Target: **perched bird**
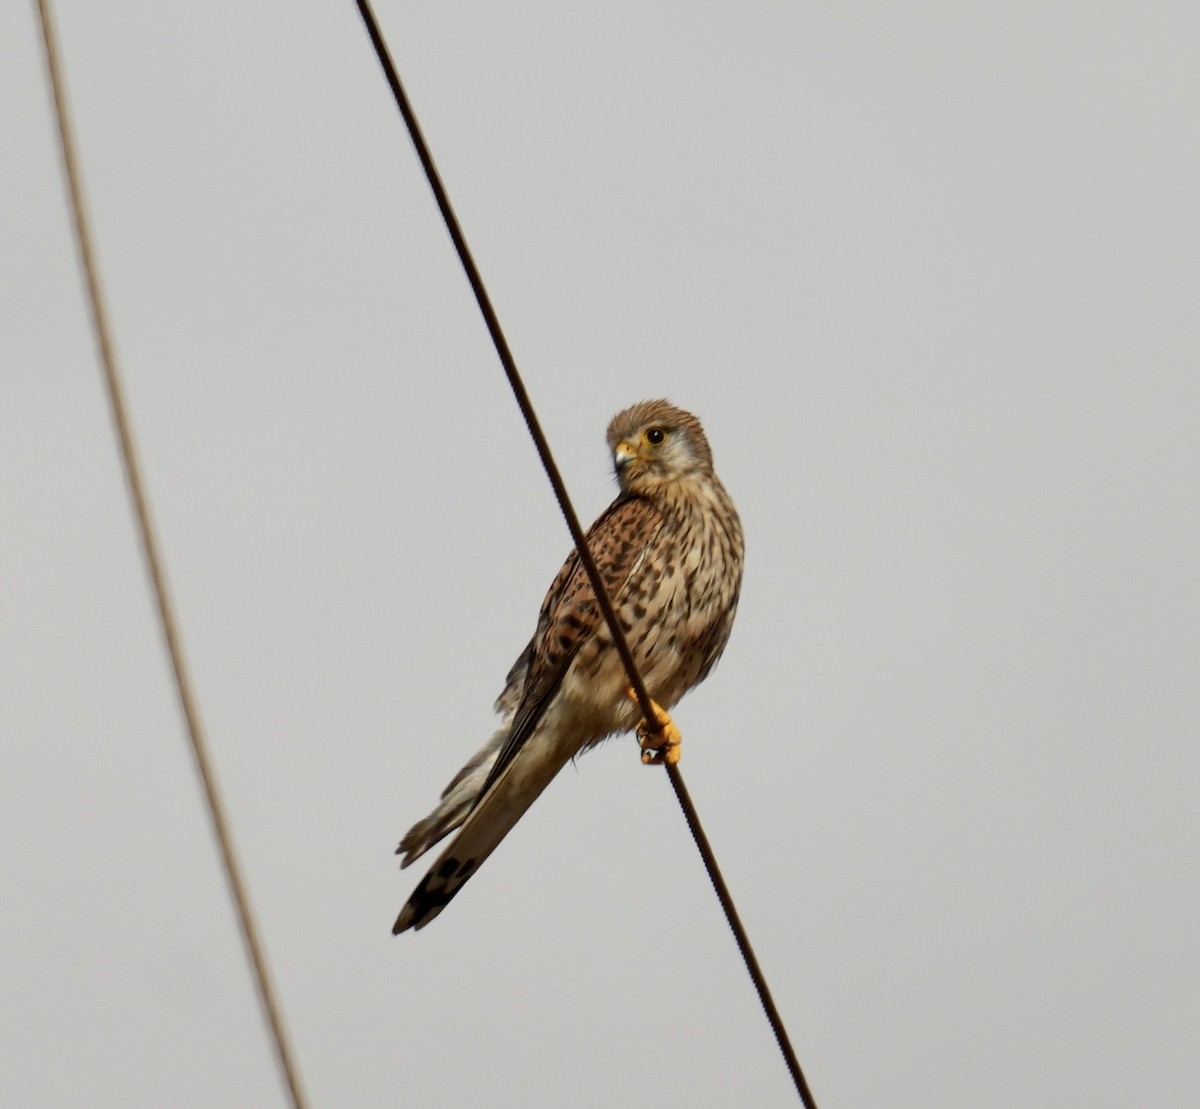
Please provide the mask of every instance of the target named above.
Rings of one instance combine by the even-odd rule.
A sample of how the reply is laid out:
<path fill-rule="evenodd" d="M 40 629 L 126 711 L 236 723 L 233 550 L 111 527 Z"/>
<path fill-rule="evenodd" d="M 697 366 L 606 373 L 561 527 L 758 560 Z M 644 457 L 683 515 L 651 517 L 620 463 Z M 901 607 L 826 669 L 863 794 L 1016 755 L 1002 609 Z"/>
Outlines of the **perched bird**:
<path fill-rule="evenodd" d="M 410 829 L 396 849 L 406 867 L 454 829 L 461 828 L 414 891 L 395 923 L 393 933 L 424 926 L 436 917 L 568 761 L 608 736 L 637 727 L 645 762 L 678 761 L 679 733 L 665 711 L 708 674 L 726 647 L 737 605 L 743 569 L 743 535 L 736 509 L 713 470 L 711 451 L 699 420 L 662 399 L 635 404 L 613 418 L 607 432 L 620 494 L 589 530 L 587 540 L 655 709 L 656 721 L 646 722 L 630 693 L 629 681 L 577 551 L 572 551 L 543 601 L 536 632 L 511 669 L 495 708 L 503 724 L 448 784 L 436 809 Z"/>

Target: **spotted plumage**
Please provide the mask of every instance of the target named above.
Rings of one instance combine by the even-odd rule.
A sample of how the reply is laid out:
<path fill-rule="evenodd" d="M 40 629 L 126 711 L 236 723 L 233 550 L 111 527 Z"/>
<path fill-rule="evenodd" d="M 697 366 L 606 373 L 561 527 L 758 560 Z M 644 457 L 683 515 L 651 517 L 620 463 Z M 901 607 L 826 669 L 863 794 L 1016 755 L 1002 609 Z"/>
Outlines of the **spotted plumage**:
<path fill-rule="evenodd" d="M 650 696 L 667 709 L 707 675 L 725 648 L 736 610 L 742 574 L 743 536 L 736 510 L 713 470 L 709 445 L 698 419 L 662 399 L 637 404 L 613 418 L 607 433 L 621 492 L 588 532 L 588 542 Z M 641 722 L 641 712 L 627 694 L 628 680 L 584 568 L 573 550 L 544 599 L 534 635 L 511 669 L 496 708 L 503 724 L 447 786 L 437 807 L 406 834 L 397 851 L 406 867 L 451 831 L 460 829 L 411 896 L 395 923 L 394 932 L 423 927 L 441 911 L 564 765 L 576 755 L 610 735 L 632 729 Z"/>

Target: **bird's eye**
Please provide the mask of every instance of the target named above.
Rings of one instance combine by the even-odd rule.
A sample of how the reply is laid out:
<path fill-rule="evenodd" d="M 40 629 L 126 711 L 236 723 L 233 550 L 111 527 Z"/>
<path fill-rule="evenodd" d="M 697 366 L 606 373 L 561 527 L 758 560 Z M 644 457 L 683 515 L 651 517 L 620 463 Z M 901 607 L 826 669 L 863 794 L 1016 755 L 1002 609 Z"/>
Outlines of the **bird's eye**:
<path fill-rule="evenodd" d="M 646 440 L 652 445 L 659 445 L 664 442 L 666 435 L 665 430 L 659 427 L 651 427 L 645 434 Z"/>

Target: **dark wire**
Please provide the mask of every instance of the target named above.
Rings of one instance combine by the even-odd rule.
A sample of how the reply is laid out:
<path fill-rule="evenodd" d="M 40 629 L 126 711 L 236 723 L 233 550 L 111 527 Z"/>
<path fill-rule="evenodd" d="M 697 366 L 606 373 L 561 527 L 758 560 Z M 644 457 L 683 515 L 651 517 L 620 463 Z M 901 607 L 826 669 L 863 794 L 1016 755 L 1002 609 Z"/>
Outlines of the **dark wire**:
<path fill-rule="evenodd" d="M 585 536 L 528 395 L 490 299 L 445 190 L 413 110 L 405 92 L 368 0 L 356 0 L 357 6 L 476 299 L 516 399 L 555 494 L 573 540 L 613 638 L 646 721 L 656 721 L 651 702 L 606 589 L 587 544 Z M 696 844 L 805 1109 L 816 1109 L 816 1105 L 764 977 L 677 765 L 665 764 L 668 775 Z"/>
<path fill-rule="evenodd" d="M 167 586 L 162 560 L 141 475 L 112 342 L 84 202 L 54 24 L 48 0 L 37 0 L 48 74 L 54 102 L 62 158 L 81 267 L 85 280 L 94 336 L 108 394 L 111 413 L 143 551 L 174 676 L 177 693 L 197 771 L 205 795 L 210 820 L 263 1013 L 269 1027 L 277 1061 L 294 1109 L 304 1109 L 306 1103 L 298 1070 L 283 1024 L 282 1012 L 271 979 L 233 842 L 183 654 L 182 641 Z"/>

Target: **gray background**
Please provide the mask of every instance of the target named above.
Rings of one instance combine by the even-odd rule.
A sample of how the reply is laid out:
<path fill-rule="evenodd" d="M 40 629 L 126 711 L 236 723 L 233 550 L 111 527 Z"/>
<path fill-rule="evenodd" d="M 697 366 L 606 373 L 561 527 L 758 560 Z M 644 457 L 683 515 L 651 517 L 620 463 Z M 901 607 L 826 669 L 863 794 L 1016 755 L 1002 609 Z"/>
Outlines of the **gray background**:
<path fill-rule="evenodd" d="M 578 505 L 589 520 L 612 496 L 602 431 L 614 410 L 662 394 L 702 416 L 749 535 L 744 603 L 728 654 L 711 681 L 680 706 L 685 771 L 821 1106 L 1192 1106 L 1200 1073 L 1197 499 L 1200 9 L 1194 4 L 384 3 L 380 16 Z M 206 725 L 313 1105 L 789 1105 L 789 1084 L 666 782 L 619 739 L 563 774 L 435 927 L 393 940 L 388 927 L 420 872 L 396 873 L 393 844 L 492 727 L 490 705 L 570 544 L 352 4 L 122 3 L 61 3 L 59 19 L 89 196 L 130 403 Z M 0 8 L 0 567 L 1 1103 L 7 1106 L 265 1106 L 282 1102 L 190 765 L 127 507 L 80 293 L 31 5 Z"/>

